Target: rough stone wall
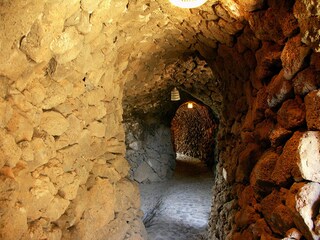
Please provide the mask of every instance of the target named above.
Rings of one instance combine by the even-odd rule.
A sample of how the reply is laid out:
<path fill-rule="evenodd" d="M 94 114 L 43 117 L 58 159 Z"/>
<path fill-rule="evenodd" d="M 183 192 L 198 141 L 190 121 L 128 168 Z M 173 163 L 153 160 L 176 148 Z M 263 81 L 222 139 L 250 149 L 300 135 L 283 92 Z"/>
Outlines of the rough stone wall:
<path fill-rule="evenodd" d="M 217 50 L 218 56 L 209 63 L 226 84 L 221 119 L 220 131 L 218 135 L 219 156 L 210 223 L 210 239 L 304 239 L 319 239 L 319 215 L 320 187 L 318 178 L 320 165 L 319 150 L 319 120 L 318 100 L 320 81 L 319 55 L 318 50 L 319 42 L 313 31 L 319 22 L 319 4 L 314 1 L 284 1 L 280 4 L 275 1 L 249 1 L 255 4 L 241 14 L 249 24 L 231 47 L 220 45 Z M 239 2 L 239 8 L 246 9 L 248 5 Z M 266 7 L 259 11 L 259 2 Z M 304 17 L 308 15 L 314 16 L 309 19 Z"/>
<path fill-rule="evenodd" d="M 151 122 L 147 122 L 136 119 L 133 122 L 131 118 L 130 121 L 125 123 L 126 141 L 127 148 L 126 157 L 128 160 L 131 167 L 131 178 L 140 183 L 146 183 L 167 180 L 172 176 L 175 165 L 175 153 L 172 144 L 170 128 L 166 126 L 158 120 Z"/>
<path fill-rule="evenodd" d="M 128 179 L 129 166 L 124 157 L 125 149 L 125 139 L 122 124 L 122 91 L 124 82 L 121 73 L 126 63 L 115 65 L 118 52 L 113 52 L 111 20 L 117 13 L 123 11 L 125 5 L 119 4 L 110 11 L 110 2 L 81 0 L 65 1 L 37 1 L 1 1 L 0 6 L 0 50 L 0 183 L 0 239 L 12 240 L 25 239 L 48 239 L 52 240 L 65 239 L 145 239 L 145 233 L 141 220 L 139 192 L 137 185 Z"/>

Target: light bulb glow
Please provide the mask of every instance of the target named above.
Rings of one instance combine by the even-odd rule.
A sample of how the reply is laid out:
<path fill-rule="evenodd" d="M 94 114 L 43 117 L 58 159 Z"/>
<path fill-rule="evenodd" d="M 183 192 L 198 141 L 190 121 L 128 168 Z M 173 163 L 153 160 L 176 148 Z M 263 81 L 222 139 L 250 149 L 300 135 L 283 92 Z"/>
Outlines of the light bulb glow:
<path fill-rule="evenodd" d="M 191 109 L 193 108 L 193 103 L 189 102 L 187 105 L 188 108 Z"/>
<path fill-rule="evenodd" d="M 178 7 L 183 8 L 195 8 L 200 6 L 204 4 L 207 0 L 169 0 L 172 4 Z"/>

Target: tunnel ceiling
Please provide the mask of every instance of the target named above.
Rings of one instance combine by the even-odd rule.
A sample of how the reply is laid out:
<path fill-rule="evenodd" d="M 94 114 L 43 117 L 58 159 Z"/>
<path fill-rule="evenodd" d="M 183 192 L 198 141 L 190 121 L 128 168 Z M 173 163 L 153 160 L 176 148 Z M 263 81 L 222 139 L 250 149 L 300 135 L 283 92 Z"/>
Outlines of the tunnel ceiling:
<path fill-rule="evenodd" d="M 261 41 L 269 41 L 280 45 L 284 44 L 287 38 L 297 33 L 296 22 L 301 22 L 301 30 L 304 35 L 302 41 L 317 48 L 317 33 L 309 29 L 310 21 L 314 24 L 319 24 L 318 19 L 311 14 L 311 9 L 306 0 L 293 6 L 293 1 L 283 1 L 279 3 L 274 0 L 265 1 L 261 0 L 242 1 L 226 0 L 222 1 L 214 0 L 209 1 L 197 9 L 183 9 L 175 7 L 166 0 L 158 0 L 156 1 L 129 1 L 125 6 L 118 23 L 119 31 L 115 34 L 114 41 L 119 50 L 119 59 L 124 65 L 124 59 L 128 59 L 123 68 L 124 77 L 126 81 L 124 95 L 124 110 L 128 113 L 138 110 L 142 112 L 159 111 L 159 109 L 168 109 L 170 92 L 173 86 L 177 86 L 195 96 L 199 98 L 218 112 L 222 102 L 223 81 L 218 69 L 207 65 L 222 54 L 229 55 L 231 65 L 236 68 L 243 66 L 239 59 L 232 59 L 232 51 L 238 51 L 244 58 L 248 67 L 255 68 L 254 54 L 261 46 Z M 212 92 L 211 96 L 204 95 L 208 88 Z M 274 23 L 274 15 L 283 16 Z M 305 16 L 310 16 L 309 20 L 305 21 Z M 290 12 L 293 7 L 295 16 Z M 272 25 L 273 32 L 269 32 Z M 245 78 L 249 76 L 238 76 Z"/>

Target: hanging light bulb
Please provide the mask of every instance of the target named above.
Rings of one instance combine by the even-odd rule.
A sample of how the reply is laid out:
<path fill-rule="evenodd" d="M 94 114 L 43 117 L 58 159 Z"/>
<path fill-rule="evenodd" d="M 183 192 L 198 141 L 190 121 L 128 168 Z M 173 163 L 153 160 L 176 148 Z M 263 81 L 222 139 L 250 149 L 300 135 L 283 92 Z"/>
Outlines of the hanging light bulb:
<path fill-rule="evenodd" d="M 193 107 L 193 103 L 192 102 L 188 102 L 187 104 L 187 108 L 192 109 Z"/>
<path fill-rule="evenodd" d="M 183 8 L 195 8 L 200 6 L 204 4 L 207 0 L 169 0 L 172 4 L 178 7 Z"/>
<path fill-rule="evenodd" d="M 176 87 L 174 87 L 174 88 L 171 92 L 171 101 L 179 101 L 180 99 L 180 94 Z"/>

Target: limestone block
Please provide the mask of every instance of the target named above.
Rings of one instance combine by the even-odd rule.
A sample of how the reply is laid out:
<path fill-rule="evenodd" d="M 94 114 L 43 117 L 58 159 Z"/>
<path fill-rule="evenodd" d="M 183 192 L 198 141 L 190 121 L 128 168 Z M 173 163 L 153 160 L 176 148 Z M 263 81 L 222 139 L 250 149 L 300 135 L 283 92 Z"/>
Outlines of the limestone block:
<path fill-rule="evenodd" d="M 253 102 L 252 111 L 252 120 L 254 124 L 255 124 L 261 121 L 265 118 L 265 110 L 268 109 L 267 98 L 268 94 L 267 96 L 266 88 L 261 88 L 258 92 L 256 97 Z"/>
<path fill-rule="evenodd" d="M 86 44 L 88 45 L 85 44 L 81 50 L 81 51 L 77 57 L 77 58 L 73 60 L 75 70 L 87 76 L 89 72 L 93 69 L 94 66 L 93 61 L 94 61 L 92 56 L 91 53 L 92 50 L 90 45 Z M 87 79 L 86 80 L 87 82 Z"/>
<path fill-rule="evenodd" d="M 43 214 L 43 217 L 47 218 L 51 221 L 55 221 L 59 219 L 62 214 L 64 214 L 70 203 L 69 201 L 65 199 L 58 196 L 56 198 L 55 196 L 51 202 L 50 202 L 48 207 Z"/>
<path fill-rule="evenodd" d="M 35 180 L 28 193 L 24 197 L 23 201 L 25 204 L 28 218 L 32 219 L 33 220 L 38 219 L 42 214 L 41 210 L 42 211 L 48 208 L 50 202 L 54 199 L 54 195 L 56 195 L 57 191 L 53 184 L 48 177 L 44 177 L 42 176 Z"/>
<path fill-rule="evenodd" d="M 0 235 L 2 239 L 11 240 L 21 239 L 27 235 L 28 226 L 27 221 L 26 209 L 22 207 L 15 206 L 2 213 L 1 220 L 1 224 Z"/>
<path fill-rule="evenodd" d="M 22 151 L 21 160 L 28 162 L 30 162 L 34 160 L 34 154 L 32 146 L 30 142 L 26 141 L 23 141 L 18 144 Z"/>
<path fill-rule="evenodd" d="M 8 167 L 13 167 L 17 164 L 20 159 L 22 152 L 18 145 L 16 143 L 14 137 L 8 134 L 3 130 L 1 130 L 0 133 L 0 165 L 1 169 L 4 165 L 10 166 Z"/>
<path fill-rule="evenodd" d="M 68 123 L 69 121 L 69 126 L 73 126 L 71 127 L 69 127 L 67 131 L 62 134 L 56 141 L 56 149 L 60 149 L 69 145 L 71 145 L 79 142 L 79 137 L 81 132 L 83 128 L 84 127 L 82 122 L 76 117 L 72 114 L 71 114 L 67 117 Z M 57 109 L 58 110 L 62 108 Z"/>
<path fill-rule="evenodd" d="M 271 133 L 275 126 L 275 125 L 273 121 L 269 119 L 266 119 L 256 125 L 254 132 L 254 137 L 256 142 L 267 142 L 269 141 L 269 137 Z"/>
<path fill-rule="evenodd" d="M 219 27 L 220 25 L 221 30 L 231 35 L 234 35 L 241 31 L 244 27 L 244 25 L 240 22 L 236 22 L 238 21 L 231 23 L 226 21 L 222 19 L 221 18 L 218 22 Z"/>
<path fill-rule="evenodd" d="M 291 187 L 290 192 L 287 196 L 286 203 L 290 210 L 293 217 L 293 220 L 295 224 L 300 231 L 307 240 L 314 240 L 319 239 L 320 235 L 316 234 L 314 231 L 314 224 L 313 219 L 315 215 L 314 212 L 316 207 L 318 210 L 318 204 L 320 196 L 320 183 L 309 182 L 307 183 L 296 183 Z"/>
<path fill-rule="evenodd" d="M 214 38 L 218 41 L 223 44 L 225 44 L 230 47 L 234 45 L 233 44 L 234 40 L 232 36 L 227 33 L 223 32 L 220 28 L 218 24 L 212 21 L 208 22 L 208 29 L 211 33 Z"/>
<path fill-rule="evenodd" d="M 128 174 L 130 167 L 128 162 L 125 158 L 121 156 L 117 156 L 116 158 L 108 161 L 112 166 L 122 177 L 126 177 Z"/>
<path fill-rule="evenodd" d="M 77 30 L 81 33 L 85 35 L 86 34 L 90 32 L 92 27 L 92 23 L 91 25 L 90 20 L 89 13 L 85 11 L 81 11 L 80 16 L 80 21 L 77 25 Z M 99 1 L 94 1 L 97 2 Z"/>
<path fill-rule="evenodd" d="M 275 190 L 265 198 L 261 201 L 261 209 L 264 217 L 266 221 L 274 232 L 281 235 L 285 235 L 286 232 L 293 227 L 294 227 L 294 223 L 290 213 L 290 209 L 281 203 L 285 201 L 287 189 L 281 189 L 280 192 L 279 192 Z"/>
<path fill-rule="evenodd" d="M 59 136 L 63 134 L 68 128 L 69 127 L 69 123 L 60 113 L 52 111 L 47 111 L 42 114 L 41 120 L 40 127 L 49 134 L 55 136 Z"/>
<path fill-rule="evenodd" d="M 108 229 L 107 224 L 114 219 L 115 201 L 115 195 L 113 186 L 109 182 L 108 180 L 104 179 L 97 178 L 95 183 L 89 191 L 87 195 L 88 199 L 88 203 L 80 221 L 76 226 L 76 232 L 77 236 L 73 239 L 82 239 L 87 240 L 92 239 L 92 236 L 95 236 L 95 232 L 101 231 L 103 227 Z"/>
<path fill-rule="evenodd" d="M 291 82 L 284 78 L 283 75 L 284 74 L 283 69 L 277 76 L 273 77 L 271 81 L 267 87 L 268 98 L 267 99 L 269 107 L 275 107 L 291 96 L 293 88 Z"/>
<path fill-rule="evenodd" d="M 271 178 L 271 175 L 273 171 L 276 164 L 276 162 L 279 156 L 276 152 L 268 151 L 263 154 L 260 158 L 257 163 L 254 167 L 251 173 L 250 178 L 250 185 L 254 187 L 253 188 L 256 193 L 260 195 L 263 195 L 271 192 L 273 186 L 273 182 Z"/>
<path fill-rule="evenodd" d="M 91 132 L 92 136 L 100 137 L 101 138 L 105 136 L 106 128 L 105 124 L 95 121 L 93 122 L 89 125 L 88 130 Z"/>
<path fill-rule="evenodd" d="M 121 176 L 118 171 L 114 170 L 116 169 L 105 164 L 95 164 L 92 170 L 92 173 L 96 176 L 98 176 L 102 178 L 107 178 L 111 183 L 115 183 L 118 182 L 121 178 Z"/>
<path fill-rule="evenodd" d="M 88 12 L 91 13 L 96 9 L 98 8 L 99 4 L 102 1 L 90 0 L 81 0 L 81 7 L 83 10 Z"/>
<path fill-rule="evenodd" d="M 0 127 L 2 128 L 6 127 L 8 123 L 11 118 L 13 113 L 13 109 L 9 103 L 0 99 Z"/>
<path fill-rule="evenodd" d="M 79 187 L 80 181 L 79 179 L 73 179 L 75 180 L 71 183 L 67 185 L 60 189 L 59 190 L 59 195 L 62 197 L 67 200 L 74 200 L 76 198 Z"/>
<path fill-rule="evenodd" d="M 4 60 L 1 61 L 0 71 L 1 75 L 5 76 L 10 79 L 16 79 L 24 73 L 28 68 L 31 64 L 29 63 L 25 54 L 18 49 L 14 48 L 10 53 L 10 56 L 9 56 Z"/>
<path fill-rule="evenodd" d="M 81 9 L 79 9 L 74 13 L 70 16 L 70 17 L 65 20 L 64 26 L 66 27 L 75 26 L 79 24 L 81 17 L 81 11 L 82 13 Z"/>
<path fill-rule="evenodd" d="M 283 128 L 290 129 L 300 126 L 302 126 L 305 122 L 306 114 L 305 107 L 301 99 L 299 98 L 295 98 L 297 99 L 290 99 L 284 102 L 279 110 L 277 114 L 277 120 L 278 122 Z"/>
<path fill-rule="evenodd" d="M 62 64 L 71 61 L 76 58 L 79 54 L 82 48 L 83 42 L 84 37 L 78 33 L 78 32 L 75 27 L 69 27 L 50 43 L 50 48 L 51 50 L 55 56 L 57 62 Z"/>
<path fill-rule="evenodd" d="M 245 179 L 249 179 L 250 174 L 252 169 L 259 158 L 260 154 L 260 148 L 257 144 L 253 143 L 249 143 L 243 151 L 239 154 L 238 161 L 238 166 L 236 172 L 236 180 L 237 182 L 241 182 L 245 180 Z"/>
<path fill-rule="evenodd" d="M 236 1 L 244 11 L 248 11 L 249 12 L 261 9 L 263 6 L 265 1 L 263 0 L 252 0 L 246 1 L 236 0 Z"/>
<path fill-rule="evenodd" d="M 31 143 L 31 145 L 33 152 L 33 161 L 27 163 L 29 168 L 31 172 L 40 166 L 41 166 L 47 163 L 54 155 L 53 151 L 55 151 L 55 149 L 53 145 L 49 143 L 49 145 L 45 143 L 45 141 L 41 138 L 34 138 Z"/>
<path fill-rule="evenodd" d="M 288 79 L 288 80 L 292 79 L 297 72 L 303 67 L 305 60 L 306 56 L 310 53 L 310 48 L 302 44 L 300 35 L 298 35 L 288 40 L 281 54 L 281 58 L 282 64 L 284 71 L 284 78 Z"/>
<path fill-rule="evenodd" d="M 46 87 L 46 97 L 43 102 L 42 104 L 42 108 L 46 110 L 52 109 L 53 108 L 65 102 L 67 97 L 68 92 L 67 94 L 66 90 L 61 84 L 54 81 L 50 81 L 50 84 L 48 84 L 44 87 Z M 48 82 L 48 80 L 45 81 Z"/>
<path fill-rule="evenodd" d="M 255 34 L 256 38 L 263 41 L 270 41 L 278 43 L 281 43 L 285 38 L 283 35 L 282 29 L 280 23 L 276 20 L 278 16 L 276 12 L 278 8 L 269 8 L 265 11 L 258 11 L 250 13 L 249 18 L 248 16 L 248 21 L 251 28 Z"/>
<path fill-rule="evenodd" d="M 98 105 L 99 102 L 104 100 L 106 94 L 104 90 L 100 88 L 96 88 L 92 90 L 85 93 L 84 96 L 85 100 L 88 105 L 93 106 Z"/>
<path fill-rule="evenodd" d="M 295 94 L 301 95 L 303 96 L 314 90 L 316 90 L 318 86 L 316 74 L 315 70 L 313 68 L 309 67 L 309 68 L 303 70 L 296 75 L 293 80 L 293 85 Z"/>
<path fill-rule="evenodd" d="M 22 39 L 21 44 L 21 49 L 26 55 L 37 63 L 43 62 L 44 61 L 48 62 L 49 60 L 52 56 L 50 50 L 48 46 L 51 40 L 54 36 L 54 32 L 56 31 L 55 26 L 51 26 L 47 23 L 43 23 L 43 19 L 37 19 L 32 26 L 29 33 L 28 32 L 27 36 Z M 61 20 L 58 21 L 61 23 Z"/>
<path fill-rule="evenodd" d="M 115 203 L 115 212 L 124 212 L 128 210 L 129 209 L 139 209 L 140 207 L 140 200 L 139 189 L 137 183 L 133 182 L 130 181 L 126 179 L 122 179 L 122 180 L 116 183 L 115 188 L 116 199 Z"/>
<path fill-rule="evenodd" d="M 297 131 L 293 135 L 286 143 L 273 171 L 272 176 L 273 181 L 278 185 L 283 186 L 289 183 L 292 176 L 296 176 L 296 181 L 301 181 L 302 179 L 297 165 L 298 149 L 300 142 L 301 136 L 302 138 L 303 133 Z"/>
<path fill-rule="evenodd" d="M 320 91 L 316 90 L 315 90 L 306 95 L 305 99 L 306 115 L 306 119 L 307 125 L 309 130 L 320 130 L 320 111 L 319 107 Z"/>
<path fill-rule="evenodd" d="M 246 207 L 237 212 L 235 216 L 235 222 L 239 228 L 244 228 L 253 223 L 257 221 L 260 217 L 260 216 L 255 210 L 252 206 L 246 206 Z"/>
<path fill-rule="evenodd" d="M 10 134 L 11 134 L 15 137 L 15 141 L 18 142 L 26 140 L 29 141 L 32 139 L 34 129 L 33 131 L 33 128 L 32 123 L 24 116 L 16 111 L 15 111 L 12 116 L 10 120 L 7 125 L 8 130 Z"/>
<path fill-rule="evenodd" d="M 320 160 L 320 133 L 317 131 L 309 131 L 304 133 L 300 140 L 299 148 L 298 149 L 298 153 L 299 155 L 297 165 L 298 165 L 301 176 L 303 179 L 311 181 L 320 183 L 320 168 L 319 164 Z"/>
<path fill-rule="evenodd" d="M 44 86 L 40 83 L 35 81 L 33 83 L 28 85 L 26 90 L 23 93 L 28 101 L 32 103 L 33 105 L 38 106 L 42 106 L 40 105 L 45 98 L 46 96 L 46 90 Z"/>
<path fill-rule="evenodd" d="M 255 70 L 256 78 L 257 78 L 262 82 L 267 79 L 273 76 L 274 74 L 274 69 L 280 69 L 281 67 L 281 59 L 280 61 L 282 46 L 280 45 L 269 42 L 263 42 L 262 47 L 258 50 L 257 50 L 255 55 L 257 60 L 257 66 Z"/>

